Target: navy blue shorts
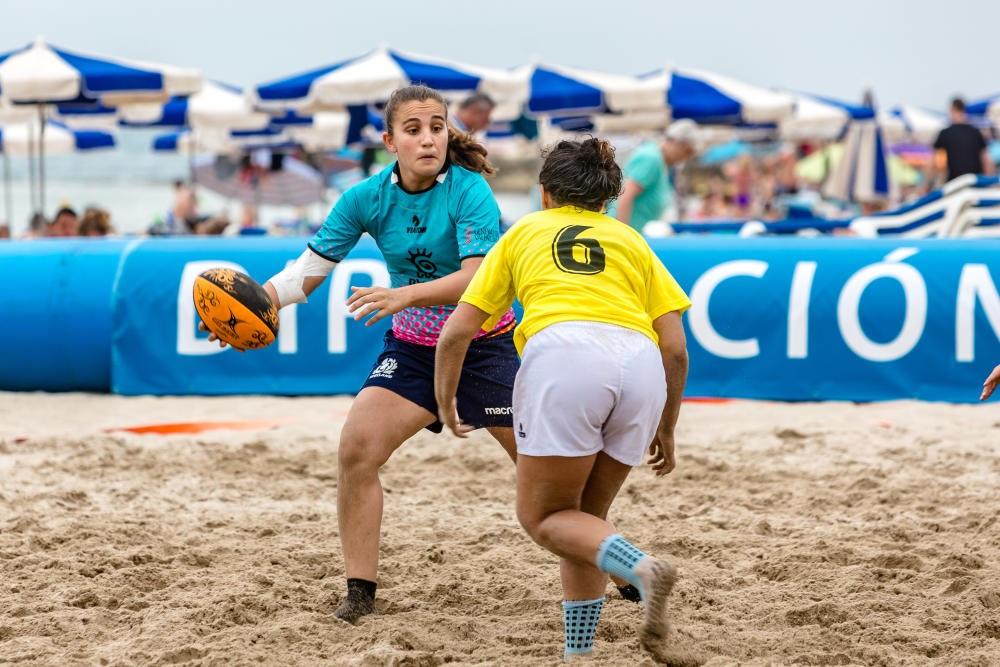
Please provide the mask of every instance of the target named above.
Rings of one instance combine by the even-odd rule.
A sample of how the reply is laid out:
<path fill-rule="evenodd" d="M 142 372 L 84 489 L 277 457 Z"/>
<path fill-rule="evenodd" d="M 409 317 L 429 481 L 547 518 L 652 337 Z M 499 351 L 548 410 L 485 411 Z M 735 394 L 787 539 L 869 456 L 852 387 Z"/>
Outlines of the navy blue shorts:
<path fill-rule="evenodd" d="M 465 359 L 457 392 L 457 409 L 461 421 L 477 428 L 488 427 L 512 427 L 512 396 L 514 381 L 520 362 L 513 341 L 513 331 L 472 341 Z M 385 334 L 385 345 L 363 387 L 383 387 L 420 406 L 437 416 L 438 410 L 434 392 L 435 347 L 415 344 L 399 340 L 390 331 Z M 444 426 L 436 419 L 427 429 L 438 434 Z"/>

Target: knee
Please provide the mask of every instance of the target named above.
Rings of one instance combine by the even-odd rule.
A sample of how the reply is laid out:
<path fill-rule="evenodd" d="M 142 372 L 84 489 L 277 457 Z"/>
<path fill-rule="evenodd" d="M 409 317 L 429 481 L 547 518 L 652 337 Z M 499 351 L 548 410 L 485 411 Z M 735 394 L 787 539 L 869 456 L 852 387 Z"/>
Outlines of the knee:
<path fill-rule="evenodd" d="M 538 511 L 536 508 L 522 507 L 519 506 L 517 514 L 519 521 L 524 529 L 534 542 L 544 547 L 550 544 L 551 536 L 551 522 L 546 520 L 550 514 Z"/>
<path fill-rule="evenodd" d="M 345 429 L 341 435 L 338 453 L 339 470 L 341 475 L 357 475 L 376 474 L 378 470 L 386 461 L 387 457 L 382 454 L 383 449 L 377 440 L 370 435 L 359 431 Z"/>
<path fill-rule="evenodd" d="M 540 528 L 544 518 L 535 508 L 529 507 L 519 503 L 517 507 L 517 517 L 522 527 L 535 542 L 541 544 L 539 537 Z"/>

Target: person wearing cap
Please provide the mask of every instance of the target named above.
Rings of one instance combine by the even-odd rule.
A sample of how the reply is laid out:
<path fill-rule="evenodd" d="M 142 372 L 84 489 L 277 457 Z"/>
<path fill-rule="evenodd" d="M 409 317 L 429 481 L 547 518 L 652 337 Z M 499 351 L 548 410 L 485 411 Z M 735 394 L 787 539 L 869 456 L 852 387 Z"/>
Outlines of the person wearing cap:
<path fill-rule="evenodd" d="M 622 194 L 609 214 L 640 232 L 648 222 L 659 220 L 672 202 L 674 192 L 670 178 L 669 169 L 693 157 L 696 152 L 697 125 L 688 118 L 672 122 L 662 141 L 648 141 L 639 146 L 631 155 L 624 166 L 624 184 Z"/>

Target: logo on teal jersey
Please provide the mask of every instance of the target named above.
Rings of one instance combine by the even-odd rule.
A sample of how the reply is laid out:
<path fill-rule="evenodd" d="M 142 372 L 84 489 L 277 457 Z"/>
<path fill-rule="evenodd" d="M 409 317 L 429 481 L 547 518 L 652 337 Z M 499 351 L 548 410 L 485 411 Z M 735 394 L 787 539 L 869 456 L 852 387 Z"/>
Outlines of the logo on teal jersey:
<path fill-rule="evenodd" d="M 411 284 L 424 280 L 436 279 L 437 275 L 438 267 L 432 260 L 432 252 L 423 248 L 415 248 L 408 251 L 407 260 L 412 263 L 417 273 L 417 279 L 411 279 Z"/>
<path fill-rule="evenodd" d="M 421 221 L 417 215 L 412 215 L 411 226 L 407 227 L 407 233 L 416 234 L 424 233 L 428 230 L 426 225 L 421 225 Z"/>

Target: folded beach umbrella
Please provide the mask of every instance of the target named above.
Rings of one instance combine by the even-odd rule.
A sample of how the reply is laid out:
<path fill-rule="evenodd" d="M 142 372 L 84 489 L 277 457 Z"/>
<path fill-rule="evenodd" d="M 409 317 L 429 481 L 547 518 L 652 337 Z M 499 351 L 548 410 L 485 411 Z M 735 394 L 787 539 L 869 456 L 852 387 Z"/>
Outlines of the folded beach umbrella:
<path fill-rule="evenodd" d="M 893 181 L 890 177 L 888 156 L 882 130 L 875 118 L 874 110 L 871 110 L 870 118 L 852 120 L 847 130 L 843 155 L 830 175 L 822 190 L 824 196 L 842 201 L 865 203 L 883 202 L 891 199 L 895 193 Z"/>
<path fill-rule="evenodd" d="M 166 126 L 236 130 L 264 130 L 270 123 L 271 117 L 266 113 L 253 110 L 241 88 L 217 82 L 206 81 L 198 92 L 186 97 L 173 97 L 164 105 L 126 104 L 119 107 L 119 113 L 125 125 L 134 126 Z"/>
<path fill-rule="evenodd" d="M 254 103 L 262 108 L 276 109 L 319 110 L 386 101 L 395 88 L 412 83 L 425 84 L 455 98 L 478 92 L 486 93 L 499 103 L 523 103 L 527 96 L 527 72 L 523 70 L 510 70 L 481 67 L 432 57 L 406 53 L 392 49 L 380 48 L 359 57 L 346 60 L 257 86 L 253 91 Z"/>

